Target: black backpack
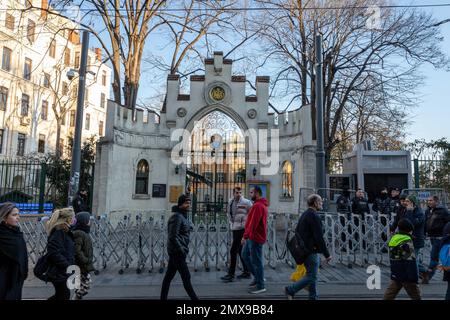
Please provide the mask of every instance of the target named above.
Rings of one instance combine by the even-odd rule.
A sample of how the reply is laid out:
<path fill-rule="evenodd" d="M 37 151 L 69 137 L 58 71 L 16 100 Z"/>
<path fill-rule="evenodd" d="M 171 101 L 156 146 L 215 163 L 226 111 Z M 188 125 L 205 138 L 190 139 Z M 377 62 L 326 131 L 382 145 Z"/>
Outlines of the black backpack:
<path fill-rule="evenodd" d="M 37 260 L 37 261 L 34 267 L 33 272 L 35 276 L 39 279 L 43 281 L 48 282 L 50 279 L 48 274 L 50 269 L 50 265 L 48 259 L 47 247 L 44 254 Z"/>
<path fill-rule="evenodd" d="M 286 239 L 286 246 L 296 262 L 297 265 L 300 265 L 304 263 L 306 259 L 310 254 L 309 250 L 306 246 L 301 236 L 295 232 L 289 231 L 288 231 Z"/>

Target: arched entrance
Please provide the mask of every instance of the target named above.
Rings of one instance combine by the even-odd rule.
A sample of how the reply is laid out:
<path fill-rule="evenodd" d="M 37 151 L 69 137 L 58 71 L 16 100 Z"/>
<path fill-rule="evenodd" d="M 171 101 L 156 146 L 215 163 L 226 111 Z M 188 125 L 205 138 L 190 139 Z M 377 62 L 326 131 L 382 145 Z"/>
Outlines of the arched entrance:
<path fill-rule="evenodd" d="M 189 142 L 190 149 L 187 161 L 186 189 L 192 195 L 192 210 L 193 218 L 207 216 L 214 217 L 226 215 L 228 200 L 232 197 L 234 187 L 238 186 L 245 190 L 246 182 L 246 172 L 245 141 L 244 134 L 239 126 L 230 116 L 219 110 L 213 110 L 194 123 Z"/>

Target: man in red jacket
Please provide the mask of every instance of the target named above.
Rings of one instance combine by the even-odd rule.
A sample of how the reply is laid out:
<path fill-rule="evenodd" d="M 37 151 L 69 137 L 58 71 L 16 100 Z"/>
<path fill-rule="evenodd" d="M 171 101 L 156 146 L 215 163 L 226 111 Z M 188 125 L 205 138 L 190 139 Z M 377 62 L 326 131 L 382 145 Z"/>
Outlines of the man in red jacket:
<path fill-rule="evenodd" d="M 244 247 L 242 252 L 242 256 L 247 266 L 254 277 L 254 281 L 250 285 L 250 289 L 249 293 L 256 294 L 262 293 L 266 291 L 264 280 L 264 275 L 262 250 L 263 246 L 266 241 L 266 235 L 268 211 L 268 203 L 266 199 L 262 197 L 262 191 L 257 185 L 250 191 L 251 198 L 254 203 L 248 214 L 245 226 L 245 231 L 241 242 Z"/>

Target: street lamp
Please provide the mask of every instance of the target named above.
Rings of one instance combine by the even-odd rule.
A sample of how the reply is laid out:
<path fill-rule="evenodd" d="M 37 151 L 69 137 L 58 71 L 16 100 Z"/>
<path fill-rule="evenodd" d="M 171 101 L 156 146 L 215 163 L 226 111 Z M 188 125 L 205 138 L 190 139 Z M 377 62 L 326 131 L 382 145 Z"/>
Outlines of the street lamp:
<path fill-rule="evenodd" d="M 83 109 L 85 96 L 86 76 L 87 63 L 89 43 L 89 33 L 85 29 L 82 36 L 82 45 L 80 67 L 78 72 L 79 76 L 76 116 L 75 123 L 75 130 L 73 143 L 71 167 L 70 182 L 68 198 L 68 206 L 71 206 L 73 198 L 79 189 L 81 157 L 81 139 L 83 115 Z M 67 74 L 69 80 L 75 78 L 75 70 L 71 69 Z"/>

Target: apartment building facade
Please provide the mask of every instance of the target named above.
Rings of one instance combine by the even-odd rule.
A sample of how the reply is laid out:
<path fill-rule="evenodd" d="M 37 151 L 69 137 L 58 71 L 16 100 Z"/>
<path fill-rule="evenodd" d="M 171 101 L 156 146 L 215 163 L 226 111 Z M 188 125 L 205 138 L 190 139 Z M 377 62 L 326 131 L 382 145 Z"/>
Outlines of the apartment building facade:
<path fill-rule="evenodd" d="M 78 75 L 72 78 L 67 77 L 68 70 L 79 68 L 81 56 L 81 44 L 78 26 L 67 19 L 49 15 L 44 9 L 27 9 L 29 0 L 6 0 L 0 2 L 0 158 L 21 158 L 31 154 L 42 155 L 55 152 L 58 145 L 60 154 L 67 155 L 69 142 L 74 133 L 78 85 Z M 103 137 L 106 118 L 106 104 L 110 94 L 111 70 L 108 66 L 102 63 L 102 53 L 100 49 L 90 49 L 88 60 L 88 73 L 86 79 L 86 90 L 84 107 L 82 139 Z M 33 0 L 33 7 L 47 7 L 47 0 Z"/>

